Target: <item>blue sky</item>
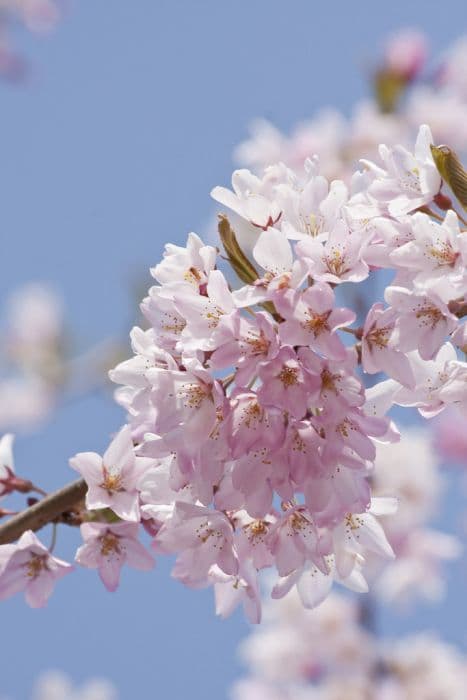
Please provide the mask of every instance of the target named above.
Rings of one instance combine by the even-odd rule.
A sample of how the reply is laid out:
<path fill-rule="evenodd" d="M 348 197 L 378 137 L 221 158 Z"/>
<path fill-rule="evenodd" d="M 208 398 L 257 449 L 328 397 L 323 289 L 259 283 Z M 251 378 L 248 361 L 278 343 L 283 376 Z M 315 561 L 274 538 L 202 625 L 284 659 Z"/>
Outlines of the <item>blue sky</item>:
<path fill-rule="evenodd" d="M 135 279 L 145 278 L 145 270 L 159 259 L 165 241 L 182 242 L 190 229 L 202 233 L 214 209 L 208 194 L 214 185 L 229 183 L 232 149 L 246 134 L 247 125 L 254 117 L 265 116 L 286 129 L 321 106 L 334 105 L 346 111 L 366 91 L 364 75 L 384 35 L 401 26 L 417 26 L 428 31 L 434 50 L 441 50 L 466 29 L 465 2 L 417 0 L 405 3 L 319 3 L 308 0 L 240 0 L 236 2 L 161 0 L 74 0 L 62 25 L 48 38 L 17 36 L 34 65 L 30 81 L 25 87 L 0 86 L 1 127 L 0 132 L 0 227 L 3 252 L 0 261 L 0 298 L 28 280 L 50 280 L 63 295 L 78 351 L 105 337 L 128 333 L 135 301 L 131 291 Z M 108 595 L 93 572 L 82 570 L 60 583 L 46 611 L 30 611 L 20 597 L 1 604 L 0 619 L 3 640 L 0 691 L 18 700 L 26 700 L 33 679 L 43 668 L 62 668 L 78 680 L 97 674 L 111 678 L 120 689 L 122 700 L 141 696 L 222 700 L 239 669 L 234 650 L 248 628 L 239 614 L 224 623 L 215 618 L 211 592 L 192 592 L 170 579 L 169 561 L 160 560 L 154 574 L 124 572 L 120 591 Z M 50 489 L 74 477 L 67 465 L 68 457 L 79 450 L 102 450 L 124 417 L 108 398 L 93 396 L 66 407 L 42 433 L 18 439 L 17 460 Z M 467 580 L 462 563 L 454 570 L 451 600 L 440 609 L 421 608 L 408 624 L 413 629 L 425 624 L 439 626 L 449 639 L 464 642 L 465 612 L 460 605 Z M 71 556 L 79 534 L 60 530 L 57 553 Z M 391 631 L 408 627 L 389 614 L 383 616 L 384 629 Z"/>

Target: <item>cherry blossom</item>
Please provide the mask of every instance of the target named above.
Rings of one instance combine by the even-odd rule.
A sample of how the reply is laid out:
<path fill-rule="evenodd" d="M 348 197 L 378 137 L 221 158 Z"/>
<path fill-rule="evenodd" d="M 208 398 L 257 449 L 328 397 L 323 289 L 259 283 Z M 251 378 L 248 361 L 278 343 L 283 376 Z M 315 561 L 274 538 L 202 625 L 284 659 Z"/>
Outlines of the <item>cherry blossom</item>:
<path fill-rule="evenodd" d="M 89 522 L 81 525 L 81 532 L 84 543 L 77 551 L 75 559 L 80 565 L 91 568 L 97 568 L 101 579 L 108 591 L 115 591 L 119 584 L 121 567 L 126 563 L 130 566 L 143 571 L 150 570 L 155 565 L 152 557 L 137 539 L 138 529 L 137 524 L 123 522 L 110 525 Z"/>
<path fill-rule="evenodd" d="M 343 308 L 333 308 L 334 302 L 334 293 L 328 285 L 321 283 L 313 286 L 302 293 L 289 293 L 285 295 L 278 308 L 286 320 L 280 327 L 280 337 L 282 342 L 292 345 L 303 345 L 323 354 L 330 359 L 337 360 L 345 359 L 346 354 L 345 347 L 336 332 L 339 328 L 347 326 L 354 322 L 355 316 L 351 310 Z"/>
<path fill-rule="evenodd" d="M 131 521 L 138 521 L 140 517 L 138 492 L 137 487 L 138 480 L 152 463 L 150 459 L 135 456 L 131 433 L 128 427 L 124 426 L 111 443 L 102 457 L 93 452 L 79 453 L 70 460 L 70 465 L 84 477 L 88 485 L 88 490 L 86 498 L 86 505 L 88 509 L 110 508 L 118 515 L 124 519 Z"/>
<path fill-rule="evenodd" d="M 222 187 L 217 187 L 213 189 L 211 194 L 216 201 L 232 210 L 259 229 L 265 230 L 279 221 L 282 212 L 275 202 L 271 198 L 275 185 L 286 176 L 286 169 L 270 167 L 261 179 L 246 170 L 235 171 L 232 177 L 233 192 Z"/>
<path fill-rule="evenodd" d="M 56 581 L 72 571 L 73 567 L 68 563 L 56 557 L 52 556 L 32 531 L 27 530 L 20 538 L 16 544 L 0 545 L 0 599 L 5 599 L 21 591 L 25 592 L 26 603 L 34 608 L 44 607 L 53 590 Z"/>

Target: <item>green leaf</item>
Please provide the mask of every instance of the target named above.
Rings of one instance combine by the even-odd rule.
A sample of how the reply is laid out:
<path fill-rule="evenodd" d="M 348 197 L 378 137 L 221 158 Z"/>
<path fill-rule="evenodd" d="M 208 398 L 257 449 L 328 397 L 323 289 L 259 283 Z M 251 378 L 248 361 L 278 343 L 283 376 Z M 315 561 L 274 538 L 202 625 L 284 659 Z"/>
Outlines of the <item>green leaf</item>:
<path fill-rule="evenodd" d="M 443 145 L 438 146 L 430 145 L 431 152 L 439 173 L 448 185 L 464 209 L 467 210 L 467 173 L 455 152 L 447 146 Z"/>
<path fill-rule="evenodd" d="M 234 232 L 226 215 L 219 215 L 218 231 L 230 264 L 240 279 L 247 284 L 251 284 L 259 278 L 258 272 L 240 248 Z"/>
<path fill-rule="evenodd" d="M 386 70 L 379 70 L 374 77 L 374 89 L 376 100 L 381 112 L 388 114 L 395 112 L 399 102 L 406 89 L 407 83 L 407 79 L 400 75 L 392 71 Z"/>

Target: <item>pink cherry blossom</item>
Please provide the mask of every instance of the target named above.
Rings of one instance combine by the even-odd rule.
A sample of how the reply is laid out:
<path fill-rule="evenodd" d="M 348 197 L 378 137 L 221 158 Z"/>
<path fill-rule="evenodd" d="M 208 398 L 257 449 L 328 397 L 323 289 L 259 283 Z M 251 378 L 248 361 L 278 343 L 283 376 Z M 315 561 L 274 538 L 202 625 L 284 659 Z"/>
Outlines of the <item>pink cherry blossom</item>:
<path fill-rule="evenodd" d="M 401 216 L 414 211 L 420 207 L 431 202 L 438 193 L 441 186 L 441 178 L 431 155 L 430 146 L 434 141 L 428 125 L 421 125 L 413 154 L 400 145 L 390 148 L 381 144 L 379 151 L 387 171 L 376 170 L 376 179 L 369 189 L 370 194 L 377 200 L 387 205 L 389 213 L 394 217 Z M 370 168 L 372 164 L 366 163 Z"/>
<path fill-rule="evenodd" d="M 258 624 L 261 620 L 261 605 L 260 594 L 257 579 L 257 571 L 247 560 L 242 570 L 236 575 L 227 575 L 216 565 L 212 566 L 209 572 L 210 579 L 214 584 L 214 588 L 216 604 L 216 613 L 223 617 L 228 617 L 241 601 L 247 618 L 252 624 Z"/>
<path fill-rule="evenodd" d="M 189 585 L 196 585 L 204 581 L 212 564 L 217 564 L 225 574 L 234 575 L 238 573 L 238 560 L 233 545 L 233 526 L 223 513 L 207 508 L 183 502 L 176 502 L 172 517 L 166 521 L 158 534 L 154 544 L 156 551 L 173 552 L 183 550 L 178 560 L 174 575 Z"/>
<path fill-rule="evenodd" d="M 81 532 L 84 542 L 77 551 L 75 559 L 80 565 L 90 568 L 97 568 L 102 581 L 108 591 L 115 591 L 119 584 L 121 568 L 125 563 L 134 568 L 144 571 L 152 569 L 154 565 L 154 559 L 138 540 L 138 525 L 131 523 L 118 523 L 110 525 L 90 522 L 81 525 Z"/>
<path fill-rule="evenodd" d="M 280 327 L 279 334 L 282 342 L 291 345 L 301 345 L 308 346 L 329 359 L 344 359 L 346 355 L 345 347 L 336 332 L 339 328 L 349 326 L 355 319 L 354 313 L 348 309 L 342 308 L 333 309 L 334 301 L 334 293 L 327 284 L 317 284 L 303 292 L 288 293 L 278 307 L 280 312 L 287 319 Z"/>
<path fill-rule="evenodd" d="M 222 187 L 217 187 L 212 190 L 211 195 L 216 201 L 232 210 L 258 228 L 264 230 L 278 222 L 281 216 L 281 211 L 274 199 L 274 188 L 277 183 L 277 171 L 272 168 L 266 171 L 262 180 L 247 170 L 238 170 L 233 173 L 232 181 L 233 192 Z M 286 176 L 285 167 L 282 176 Z"/>
<path fill-rule="evenodd" d="M 414 292 L 404 288 L 394 287 L 387 287 L 385 295 L 386 300 L 397 312 L 397 319 L 393 338 L 399 349 L 405 352 L 417 349 L 424 360 L 431 360 L 437 353 L 447 336 L 457 328 L 458 318 L 452 314 L 446 304 L 438 297 L 434 291 Z M 397 333 L 397 339 L 394 337 Z"/>
<path fill-rule="evenodd" d="M 406 355 L 397 349 L 397 345 L 392 339 L 395 328 L 397 313 L 392 309 L 385 309 L 381 303 L 376 303 L 371 308 L 365 321 L 362 340 L 362 364 L 365 371 L 371 374 L 384 371 L 405 386 L 413 387 L 415 383 L 411 367 Z"/>
<path fill-rule="evenodd" d="M 217 347 L 210 358 L 209 363 L 214 370 L 236 366 L 236 382 L 238 386 L 247 386 L 255 374 L 259 361 L 264 361 L 275 356 L 279 348 L 275 324 L 270 319 L 266 313 L 258 312 L 254 319 L 246 318 L 238 311 L 221 318 L 215 334 L 215 340 Z"/>
<path fill-rule="evenodd" d="M 259 402 L 264 406 L 273 406 L 280 407 L 299 419 L 305 415 L 309 402 L 309 398 L 317 389 L 321 383 L 319 378 L 308 372 L 301 363 L 297 355 L 290 346 L 283 346 L 275 357 L 269 361 L 262 362 L 257 371 L 262 384 L 258 392 Z"/>
<path fill-rule="evenodd" d="M 358 236 L 351 233 L 343 220 L 338 220 L 330 232 L 328 238 L 324 243 L 316 238 L 308 238 L 299 242 L 296 247 L 297 255 L 307 263 L 309 272 L 317 281 L 338 284 L 345 281 L 360 282 L 368 276 L 369 272 L 367 264 L 361 257 L 362 239 Z"/>
<path fill-rule="evenodd" d="M 70 466 L 81 474 L 86 481 L 88 488 L 86 499 L 86 507 L 91 510 L 105 508 L 110 508 L 122 519 L 132 521 L 138 521 L 140 517 L 139 498 L 137 487 L 138 481 L 151 464 L 152 460 L 135 456 L 134 448 L 129 428 L 124 426 L 109 445 L 103 457 L 93 452 L 79 453 L 70 460 Z"/>
<path fill-rule="evenodd" d="M 189 233 L 186 248 L 168 243 L 165 249 L 163 261 L 151 269 L 151 273 L 160 284 L 167 285 L 172 288 L 186 287 L 197 292 L 207 283 L 207 276 L 214 267 L 216 256 L 216 250 L 211 246 L 205 245 L 195 233 Z"/>
<path fill-rule="evenodd" d="M 26 603 L 34 608 L 45 607 L 52 592 L 56 581 L 72 571 L 73 567 L 68 563 L 56 557 L 52 556 L 32 531 L 26 530 L 16 544 L 0 545 L 0 599 L 5 599 L 21 591 L 25 592 Z"/>

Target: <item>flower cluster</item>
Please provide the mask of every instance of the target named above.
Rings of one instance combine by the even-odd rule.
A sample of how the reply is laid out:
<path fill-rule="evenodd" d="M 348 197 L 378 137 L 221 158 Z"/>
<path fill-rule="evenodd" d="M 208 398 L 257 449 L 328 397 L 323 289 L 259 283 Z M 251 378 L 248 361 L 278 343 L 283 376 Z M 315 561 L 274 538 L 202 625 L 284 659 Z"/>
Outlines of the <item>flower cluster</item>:
<path fill-rule="evenodd" d="M 377 450 L 392 450 L 400 435 L 388 414 L 392 405 L 416 407 L 426 418 L 467 400 L 467 365 L 457 357 L 457 347 L 464 347 L 467 283 L 465 222 L 445 187 L 462 196 L 458 178 L 467 177 L 457 160 L 456 179 L 444 161 L 445 150 L 434 145 L 429 126 L 421 126 L 413 153 L 402 146 L 380 146 L 381 163 L 363 160 L 363 171 L 356 171 L 349 184 L 321 176 L 317 159 L 309 159 L 299 177 L 283 164 L 270 166 L 260 178 L 246 170 L 234 172 L 231 190 L 216 186 L 212 196 L 232 213 L 234 228 L 225 214 L 220 216 L 219 232 L 226 256 L 191 232 L 185 246 L 167 245 L 163 260 L 151 270 L 156 282 L 141 307 L 150 327 L 132 329 L 133 356 L 110 371 L 110 378 L 120 385 L 115 398 L 127 410 L 128 420 L 102 456 L 92 452 L 79 453 L 69 463 L 87 481 L 86 509 L 79 516 L 84 543 L 77 552 L 77 563 L 97 570 L 106 588 L 116 590 L 124 563 L 145 571 L 153 567 L 153 558 L 138 540 L 139 522 L 151 536 L 154 552 L 177 554 L 174 576 L 190 587 L 214 586 L 218 613 L 227 616 L 240 601 L 252 623 L 261 620 L 258 573 L 269 568 L 277 573 L 271 596 L 281 598 L 295 585 L 305 607 L 314 607 L 326 598 L 335 580 L 354 591 L 366 591 L 379 559 L 389 559 L 413 546 L 420 551 L 413 519 L 393 514 L 405 488 L 374 468 Z M 0 547 L 0 597 L 23 589 L 32 605 L 44 605 L 54 582 L 71 567 L 55 557 L 28 530 L 16 544 Z M 362 302 L 368 279 L 385 283 L 384 303 L 374 290 L 370 304 Z M 388 541 L 378 517 L 391 515 Z M 456 545 L 445 539 L 446 557 L 455 555 Z M 411 587 L 428 585 L 417 576 Z M 9 474 L 4 483 L 19 490 Z M 234 272 L 244 285 L 235 288 Z"/>
<path fill-rule="evenodd" d="M 467 674 L 467 659 L 458 650 L 429 633 L 423 633 L 393 641 L 379 639 L 362 625 L 356 600 L 334 594 L 314 612 L 304 611 L 297 596 L 290 593 L 278 604 L 265 606 L 265 624 L 256 630 L 241 644 L 241 655 L 248 667 L 250 676 L 237 682 L 232 690 L 231 700 L 331 700 L 371 698 L 377 700 L 438 699 L 461 700 L 465 695 L 465 685 Z"/>
<path fill-rule="evenodd" d="M 81 454 L 71 461 L 89 483 L 88 508 L 111 507 L 119 517 L 134 522 L 141 517 L 157 551 L 178 554 L 173 576 L 192 587 L 214 584 L 218 613 L 227 614 L 241 600 L 251 621 L 260 620 L 257 572 L 273 566 L 279 575 L 271 594 L 277 599 L 296 584 L 304 605 L 312 608 L 326 597 L 335 579 L 357 592 L 366 590 L 365 566 L 370 554 L 392 558 L 393 551 L 376 516 L 392 514 L 396 505 L 390 489 L 376 497 L 369 487 L 378 445 L 397 442 L 398 432 L 386 413 L 393 404 L 417 407 L 426 418 L 467 397 L 467 366 L 457 358 L 456 343 L 462 342 L 467 250 L 462 218 L 452 206 L 443 216 L 438 207 L 443 181 L 433 155 L 433 139 L 428 126 L 421 126 L 413 153 L 400 146 L 380 148 L 381 164 L 365 161 L 363 171 L 354 173 L 350 187 L 338 179 L 329 183 L 319 172 L 317 160 L 308 160 L 300 178 L 283 164 L 269 167 L 261 178 L 245 170 L 234 172 L 231 190 L 217 186 L 212 196 L 235 214 L 235 231 L 224 214 L 218 226 L 229 264 L 245 284 L 234 291 L 219 250 L 191 233 L 185 247 L 168 245 L 163 260 L 151 270 L 156 282 L 141 306 L 150 328 L 132 330 L 134 357 L 118 365 L 109 375 L 122 386 L 115 395 L 128 412 L 128 452 L 132 437 L 136 456 L 113 472 L 118 459 Z M 381 302 L 376 299 L 359 320 L 351 305 L 356 285 L 381 274 L 382 269 L 396 273 Z M 381 380 L 365 388 L 364 374 Z"/>

